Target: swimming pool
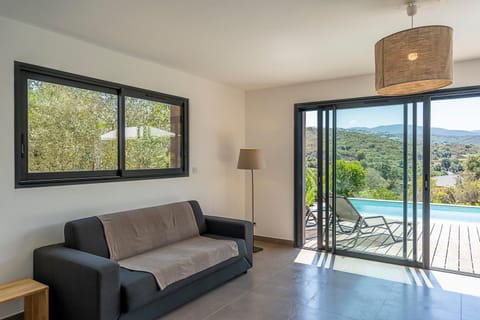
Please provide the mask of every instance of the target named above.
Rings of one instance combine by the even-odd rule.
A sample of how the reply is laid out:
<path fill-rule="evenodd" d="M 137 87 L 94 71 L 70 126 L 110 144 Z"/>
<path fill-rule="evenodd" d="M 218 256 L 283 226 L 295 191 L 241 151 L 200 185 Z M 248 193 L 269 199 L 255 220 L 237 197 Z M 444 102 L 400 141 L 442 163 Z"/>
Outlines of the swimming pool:
<path fill-rule="evenodd" d="M 444 220 L 460 222 L 480 223 L 480 207 L 451 205 L 431 204 L 430 209 L 430 214 L 431 220 Z M 402 219 L 403 215 L 403 203 L 400 201 L 391 201 L 351 198 L 349 199 L 361 214 L 368 215 L 381 215 L 392 218 Z M 421 203 L 417 207 L 417 218 L 421 220 L 423 211 Z M 412 204 L 408 204 L 408 215 L 410 221 L 412 218 Z"/>

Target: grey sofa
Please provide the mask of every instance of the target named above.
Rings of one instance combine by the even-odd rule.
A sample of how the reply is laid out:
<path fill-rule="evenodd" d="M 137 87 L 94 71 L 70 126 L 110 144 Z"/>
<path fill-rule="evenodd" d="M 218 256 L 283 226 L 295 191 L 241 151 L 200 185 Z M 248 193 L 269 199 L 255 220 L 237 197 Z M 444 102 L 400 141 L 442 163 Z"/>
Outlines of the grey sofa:
<path fill-rule="evenodd" d="M 209 216 L 204 216 L 197 201 L 189 201 L 195 217 L 200 234 L 212 238 L 234 240 L 238 246 L 239 255 L 170 285 L 162 290 L 159 289 L 153 275 L 147 272 L 133 271 L 120 267 L 118 263 L 109 259 L 109 252 L 105 238 L 103 226 L 98 217 L 91 217 L 68 222 L 65 226 L 65 243 L 38 248 L 34 252 L 34 279 L 50 286 L 50 309 L 51 319 L 71 320 L 156 319 L 170 311 L 229 280 L 247 271 L 252 265 L 252 251 L 253 245 L 252 224 L 246 221 Z"/>

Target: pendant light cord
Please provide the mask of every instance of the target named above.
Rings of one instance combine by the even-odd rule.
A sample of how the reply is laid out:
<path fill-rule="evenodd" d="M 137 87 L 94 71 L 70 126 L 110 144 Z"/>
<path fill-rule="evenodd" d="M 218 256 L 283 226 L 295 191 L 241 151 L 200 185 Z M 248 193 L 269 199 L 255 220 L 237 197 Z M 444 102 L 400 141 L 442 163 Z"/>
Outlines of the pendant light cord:
<path fill-rule="evenodd" d="M 411 27 L 413 30 L 413 23 L 414 17 L 417 12 L 417 6 L 415 0 L 408 2 L 406 9 L 407 15 L 411 17 Z"/>

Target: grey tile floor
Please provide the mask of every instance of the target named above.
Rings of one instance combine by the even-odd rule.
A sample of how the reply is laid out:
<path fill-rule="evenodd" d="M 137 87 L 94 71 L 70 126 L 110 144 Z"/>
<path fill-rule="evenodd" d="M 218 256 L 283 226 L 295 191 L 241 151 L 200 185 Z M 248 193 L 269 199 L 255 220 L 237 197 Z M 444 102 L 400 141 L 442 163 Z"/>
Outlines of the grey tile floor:
<path fill-rule="evenodd" d="M 237 278 L 161 318 L 163 320 L 179 319 L 183 320 L 278 319 L 333 319 L 343 320 L 354 319 L 395 319 L 480 320 L 480 278 L 467 277 L 386 264 L 350 258 L 322 254 L 312 251 L 295 249 L 284 246 L 265 243 L 257 243 L 266 249 L 254 255 L 254 266 L 248 273 Z"/>

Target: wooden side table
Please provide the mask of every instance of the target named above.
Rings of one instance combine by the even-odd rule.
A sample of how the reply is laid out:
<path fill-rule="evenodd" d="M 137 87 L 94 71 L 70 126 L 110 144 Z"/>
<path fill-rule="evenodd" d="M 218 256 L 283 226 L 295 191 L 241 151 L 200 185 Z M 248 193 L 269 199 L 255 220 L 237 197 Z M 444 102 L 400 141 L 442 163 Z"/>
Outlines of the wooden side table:
<path fill-rule="evenodd" d="M 3 284 L 0 284 L 0 303 L 8 302 L 20 298 L 24 298 L 24 319 L 33 320 L 48 320 L 49 316 L 49 305 L 48 286 L 31 279 L 22 279 Z"/>

